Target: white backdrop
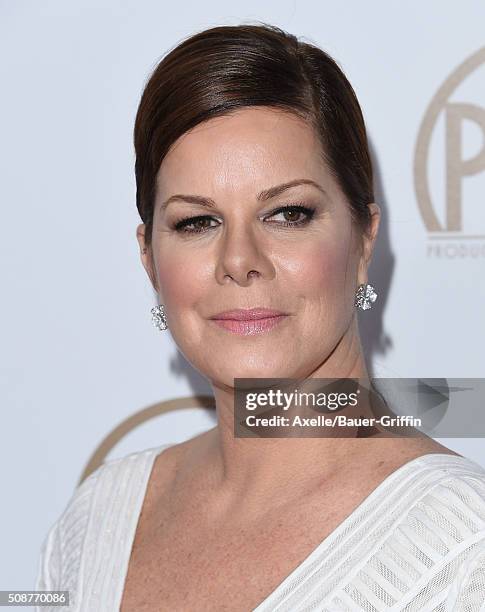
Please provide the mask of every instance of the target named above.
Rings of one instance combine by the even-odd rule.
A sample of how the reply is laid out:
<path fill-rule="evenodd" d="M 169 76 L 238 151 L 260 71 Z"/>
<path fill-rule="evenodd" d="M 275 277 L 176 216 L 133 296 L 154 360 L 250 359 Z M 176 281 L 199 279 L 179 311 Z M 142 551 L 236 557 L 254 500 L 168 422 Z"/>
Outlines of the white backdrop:
<path fill-rule="evenodd" d="M 1 254 L 1 445 L 0 590 L 33 588 L 41 541 L 66 504 L 88 460 L 100 442 L 123 420 L 155 402 L 211 392 L 209 387 L 177 351 L 169 333 L 153 329 L 149 311 L 156 301 L 140 261 L 134 228 L 140 222 L 135 204 L 133 121 L 144 82 L 157 61 L 184 37 L 207 27 L 258 20 L 272 23 L 321 46 L 338 60 L 356 90 L 365 115 L 375 161 L 377 198 L 384 215 L 369 279 L 380 295 L 375 307 L 360 317 L 362 336 L 375 376 L 484 377 L 485 229 L 485 5 L 476 2 L 408 1 L 291 2 L 284 0 L 261 2 L 191 1 L 179 6 L 158 1 L 21 1 L 0 3 L 1 136 L 0 140 Z M 189 437 L 216 424 L 212 412 L 194 409 L 158 417 L 133 430 L 110 452 L 112 456 Z M 450 439 L 440 442 L 485 465 L 484 439 Z M 458 215 L 461 203 L 461 226 L 446 232 L 446 208 Z M 468 75 L 459 65 L 482 49 L 482 58 Z M 416 153 L 422 122 L 432 136 Z M 446 193 L 446 181 L 458 176 L 460 190 Z M 442 231 L 429 229 L 432 208 Z M 429 178 L 430 199 L 426 205 L 421 193 Z M 426 113 L 435 98 L 436 120 Z M 439 93 L 445 82 L 453 91 Z"/>

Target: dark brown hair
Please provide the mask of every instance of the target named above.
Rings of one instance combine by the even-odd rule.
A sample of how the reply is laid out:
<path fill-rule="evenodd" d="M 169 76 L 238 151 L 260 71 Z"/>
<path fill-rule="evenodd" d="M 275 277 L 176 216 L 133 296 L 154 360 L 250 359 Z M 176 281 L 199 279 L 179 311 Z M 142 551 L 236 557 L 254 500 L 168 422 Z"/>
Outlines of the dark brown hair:
<path fill-rule="evenodd" d="M 368 229 L 370 218 L 369 203 L 374 201 L 372 168 L 363 116 L 355 92 L 337 63 L 319 47 L 300 41 L 293 35 L 275 26 L 259 22 L 259 25 L 217 26 L 197 33 L 184 40 L 168 53 L 155 68 L 144 89 L 136 116 L 134 131 L 137 209 L 146 228 L 145 239 L 148 247 L 151 243 L 152 228 L 157 174 L 164 158 L 173 143 L 188 130 L 205 121 L 248 106 L 265 106 L 289 112 L 310 122 L 319 136 L 325 160 L 349 202 L 352 218 L 364 232 Z"/>

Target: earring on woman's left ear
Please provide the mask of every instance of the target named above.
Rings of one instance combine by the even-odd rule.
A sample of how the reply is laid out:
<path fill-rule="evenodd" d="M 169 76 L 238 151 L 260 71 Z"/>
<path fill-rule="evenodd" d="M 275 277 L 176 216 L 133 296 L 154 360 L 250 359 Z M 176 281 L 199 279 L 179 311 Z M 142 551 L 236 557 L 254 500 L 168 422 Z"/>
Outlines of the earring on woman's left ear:
<path fill-rule="evenodd" d="M 364 283 L 359 286 L 356 292 L 354 306 L 364 310 L 370 309 L 377 298 L 377 294 L 373 286 L 368 283 Z"/>

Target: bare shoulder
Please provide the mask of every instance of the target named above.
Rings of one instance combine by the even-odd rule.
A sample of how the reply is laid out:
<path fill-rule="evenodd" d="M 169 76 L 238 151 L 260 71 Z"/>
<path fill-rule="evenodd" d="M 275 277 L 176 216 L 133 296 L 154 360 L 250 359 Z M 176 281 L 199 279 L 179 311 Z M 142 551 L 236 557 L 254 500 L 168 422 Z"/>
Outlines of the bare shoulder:
<path fill-rule="evenodd" d="M 142 514 L 146 515 L 150 513 L 151 508 L 160 503 L 161 499 L 169 497 L 173 490 L 175 484 L 184 474 L 192 472 L 198 464 L 198 459 L 200 456 L 200 451 L 210 437 L 213 430 L 209 430 L 195 436 L 187 440 L 171 445 L 156 456 L 153 464 L 146 492 Z"/>
<path fill-rule="evenodd" d="M 427 453 L 435 453 L 448 454 L 456 456 L 462 456 L 461 454 L 449 448 L 430 438 L 429 437 L 424 445 L 424 448 Z"/>
<path fill-rule="evenodd" d="M 152 477 L 174 474 L 182 466 L 184 461 L 189 461 L 197 456 L 198 451 L 203 447 L 207 440 L 211 437 L 214 429 L 203 432 L 191 438 L 181 442 L 173 444 L 159 453 L 154 462 L 152 473 Z"/>
<path fill-rule="evenodd" d="M 395 449 L 397 460 L 408 460 L 426 454 L 436 453 L 443 454 L 447 454 L 457 456 L 462 456 L 457 452 L 445 446 L 433 439 L 423 435 L 417 438 L 407 438 L 399 437 L 391 438 L 385 433 L 380 433 L 373 436 L 372 440 L 380 440 L 379 444 L 383 444 L 386 448 L 387 454 L 390 449 Z"/>
<path fill-rule="evenodd" d="M 414 437 L 391 437 L 384 435 L 377 435 L 364 440 L 359 451 L 343 470 L 342 479 L 346 477 L 356 491 L 365 492 L 371 490 L 404 465 L 422 456 L 432 454 L 438 454 L 456 456 L 462 456 L 453 450 L 426 436 Z"/>

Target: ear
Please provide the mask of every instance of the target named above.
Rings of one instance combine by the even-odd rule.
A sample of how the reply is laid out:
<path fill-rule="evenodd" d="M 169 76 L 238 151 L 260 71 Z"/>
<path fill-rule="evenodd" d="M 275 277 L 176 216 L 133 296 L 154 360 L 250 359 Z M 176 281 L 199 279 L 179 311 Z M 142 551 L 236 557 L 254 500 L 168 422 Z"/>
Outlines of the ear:
<path fill-rule="evenodd" d="M 158 286 L 156 280 L 155 269 L 151 247 L 148 248 L 145 237 L 146 227 L 144 223 L 138 225 L 136 231 L 136 236 L 139 244 L 141 261 L 147 273 L 154 290 L 158 293 Z"/>
<path fill-rule="evenodd" d="M 375 203 L 368 204 L 369 210 L 370 208 L 371 219 L 368 230 L 362 237 L 362 255 L 359 263 L 358 280 L 360 284 L 368 282 L 368 267 L 369 267 L 372 255 L 381 217 L 381 208 Z"/>

